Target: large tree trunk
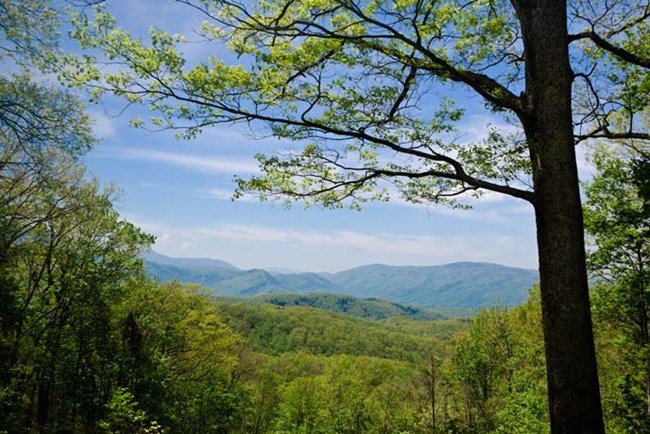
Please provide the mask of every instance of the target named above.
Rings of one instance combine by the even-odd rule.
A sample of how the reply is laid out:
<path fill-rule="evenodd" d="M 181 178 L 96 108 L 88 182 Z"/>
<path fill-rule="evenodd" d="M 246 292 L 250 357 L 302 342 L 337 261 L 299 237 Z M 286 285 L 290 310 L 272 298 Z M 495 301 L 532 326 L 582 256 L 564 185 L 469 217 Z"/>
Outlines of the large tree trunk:
<path fill-rule="evenodd" d="M 541 291 L 551 428 L 552 433 L 604 433 L 590 310 L 585 255 L 583 221 L 573 135 L 571 100 L 571 88 L 573 76 L 569 61 L 567 32 L 566 0 L 513 0 L 522 26 L 526 59 L 526 90 L 528 113 L 522 120 L 531 152 L 536 200 L 535 205 L 541 286 Z"/>

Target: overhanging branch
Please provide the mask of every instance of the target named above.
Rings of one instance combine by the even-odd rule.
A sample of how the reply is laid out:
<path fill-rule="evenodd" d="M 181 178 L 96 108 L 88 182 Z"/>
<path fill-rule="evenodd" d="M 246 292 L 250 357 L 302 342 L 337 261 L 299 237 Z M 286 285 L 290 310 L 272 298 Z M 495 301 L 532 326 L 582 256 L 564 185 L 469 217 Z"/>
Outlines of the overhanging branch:
<path fill-rule="evenodd" d="M 612 54 L 620 59 L 635 65 L 648 69 L 650 69 L 650 59 L 638 55 L 611 43 L 593 31 L 588 31 L 568 36 L 569 37 L 570 42 L 583 39 L 589 39 L 598 47 Z"/>

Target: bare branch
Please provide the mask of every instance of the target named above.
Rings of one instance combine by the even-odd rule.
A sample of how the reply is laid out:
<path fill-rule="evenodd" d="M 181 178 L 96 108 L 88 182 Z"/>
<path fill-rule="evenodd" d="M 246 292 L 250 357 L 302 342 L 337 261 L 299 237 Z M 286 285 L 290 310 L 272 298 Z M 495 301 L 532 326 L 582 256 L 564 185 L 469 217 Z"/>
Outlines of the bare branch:
<path fill-rule="evenodd" d="M 601 126 L 586 134 L 582 135 L 575 135 L 576 143 L 578 143 L 588 139 L 601 138 L 613 140 L 639 140 L 650 141 L 650 133 L 636 132 L 632 131 L 624 132 L 613 132 L 609 130 L 607 126 Z"/>

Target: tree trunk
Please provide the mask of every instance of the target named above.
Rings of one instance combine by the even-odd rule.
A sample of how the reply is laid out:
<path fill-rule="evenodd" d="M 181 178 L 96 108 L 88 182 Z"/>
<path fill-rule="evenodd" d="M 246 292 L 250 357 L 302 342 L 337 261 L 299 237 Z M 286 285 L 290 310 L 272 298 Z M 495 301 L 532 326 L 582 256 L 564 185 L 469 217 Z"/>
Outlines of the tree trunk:
<path fill-rule="evenodd" d="M 543 320 L 551 429 L 551 433 L 604 433 L 591 318 L 585 257 L 583 219 L 579 188 L 572 122 L 571 91 L 573 76 L 569 61 L 567 29 L 566 0 L 513 0 L 522 28 L 526 60 L 526 92 L 528 112 L 522 119 L 530 150 L 533 172 Z"/>

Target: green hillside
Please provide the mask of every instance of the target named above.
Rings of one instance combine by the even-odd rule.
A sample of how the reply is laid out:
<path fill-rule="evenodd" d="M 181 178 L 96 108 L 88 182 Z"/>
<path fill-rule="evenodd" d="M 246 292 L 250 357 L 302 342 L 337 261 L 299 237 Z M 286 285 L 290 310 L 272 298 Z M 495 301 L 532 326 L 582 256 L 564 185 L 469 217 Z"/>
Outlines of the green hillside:
<path fill-rule="evenodd" d="M 318 294 L 277 294 L 263 295 L 248 299 L 248 303 L 266 303 L 282 307 L 305 306 L 339 313 L 360 318 L 373 319 L 384 319 L 394 317 L 406 317 L 419 320 L 437 320 L 452 317 L 473 315 L 474 311 L 470 309 L 458 309 L 460 310 L 421 308 L 409 305 L 403 305 L 379 299 L 360 299 L 350 296 L 326 293 Z"/>
<path fill-rule="evenodd" d="M 254 305 L 246 303 L 216 302 L 217 310 L 222 320 L 236 332 L 245 337 L 253 349 L 271 355 L 277 355 L 289 352 L 301 352 L 318 355 L 344 354 L 358 356 L 367 356 L 415 362 L 430 349 L 442 347 L 452 334 L 467 327 L 468 321 L 461 320 L 421 321 L 403 318 L 399 321 L 387 321 L 363 319 L 311 307 L 297 306 Z"/>

